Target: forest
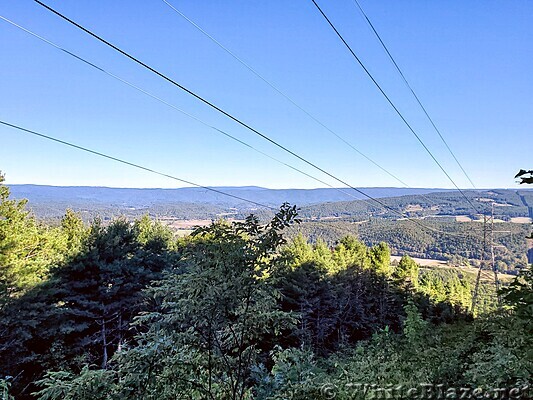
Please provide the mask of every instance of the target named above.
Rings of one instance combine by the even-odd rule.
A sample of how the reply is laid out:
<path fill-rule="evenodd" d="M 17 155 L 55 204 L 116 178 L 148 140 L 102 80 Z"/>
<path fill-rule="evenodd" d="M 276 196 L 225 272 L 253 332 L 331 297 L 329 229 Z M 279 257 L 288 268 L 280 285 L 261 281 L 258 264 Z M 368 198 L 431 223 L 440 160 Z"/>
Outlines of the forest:
<path fill-rule="evenodd" d="M 216 194 L 208 193 L 202 189 L 187 188 L 177 189 L 129 189 L 90 187 L 63 187 L 24 185 L 11 185 L 11 191 L 20 197 L 30 199 L 29 206 L 38 218 L 53 222 L 59 220 L 68 207 L 80 213 L 85 222 L 90 222 L 96 217 L 111 221 L 114 217 L 123 216 L 133 219 L 141 217 L 146 214 L 156 217 L 169 217 L 179 219 L 216 219 L 226 213 L 232 213 L 236 219 L 243 219 L 252 212 L 265 218 L 272 217 L 273 213 L 266 209 L 255 209 L 248 203 Z M 378 199 L 392 209 L 414 218 L 469 216 L 474 218 L 472 207 L 466 199 L 470 201 L 483 211 L 490 211 L 491 202 L 496 203 L 495 212 L 498 219 L 507 221 L 515 217 L 526 217 L 533 212 L 533 190 L 523 189 L 466 190 L 464 198 L 458 191 L 440 189 L 363 188 L 363 192 Z M 381 219 L 396 219 L 398 214 L 390 210 L 385 210 L 375 202 L 363 200 L 354 200 L 351 193 L 343 189 L 298 189 L 276 190 L 261 188 L 237 187 L 223 190 L 276 207 L 288 199 L 295 199 L 291 202 L 300 206 L 300 219 L 340 218 L 353 221 L 367 220 L 369 216 Z M 342 198 L 346 198 L 342 201 L 335 198 Z"/>
<path fill-rule="evenodd" d="M 483 225 L 477 222 L 461 223 L 441 218 L 437 219 L 425 219 L 423 224 L 429 228 L 424 229 L 408 220 L 377 219 L 355 222 L 349 220 L 309 221 L 288 229 L 288 236 L 293 236 L 300 233 L 313 242 L 320 239 L 332 246 L 345 235 L 355 235 L 368 246 L 372 246 L 381 242 L 387 242 L 393 255 L 402 255 L 406 254 L 414 257 L 435 259 L 449 262 L 455 265 L 467 265 L 478 266 L 483 246 Z M 508 223 L 499 225 L 495 230 L 506 230 L 505 234 L 497 234 L 494 241 L 502 246 L 495 250 L 495 261 L 500 272 L 515 274 L 527 266 L 527 261 L 525 249 L 527 249 L 526 237 L 530 234 L 530 224 L 519 224 Z M 468 236 L 468 240 L 463 239 Z"/>
<path fill-rule="evenodd" d="M 368 236 L 347 233 L 334 240 L 308 236 L 302 228 L 298 207 L 286 203 L 266 222 L 253 214 L 238 222 L 216 221 L 184 237 L 176 237 L 170 229 L 146 215 L 135 219 L 115 218 L 107 223 L 97 218 L 88 223 L 68 209 L 58 224 L 45 224 L 29 211 L 27 201 L 14 199 L 0 177 L 0 391 L 3 399 L 71 400 L 128 399 L 338 399 L 405 398 L 461 398 L 466 390 L 474 398 L 529 398 L 533 360 L 533 272 L 527 267 L 496 294 L 484 287 L 480 290 L 477 309 L 472 309 L 474 279 L 455 269 L 422 269 L 408 255 L 391 264 L 391 251 L 401 240 L 380 225 L 367 235 L 379 235 L 379 243 L 368 246 Z M 444 249 L 451 256 L 460 246 L 459 242 Z"/>
<path fill-rule="evenodd" d="M 483 239 L 481 215 L 472 215 L 471 207 L 462 195 L 455 191 L 439 191 L 435 189 L 427 189 L 428 193 L 409 193 L 405 195 L 381 198 L 381 202 L 411 218 L 421 220 L 429 229 L 422 229 L 411 221 L 398 218 L 398 214 L 363 201 L 347 201 L 323 202 L 328 196 L 343 195 L 332 189 L 323 193 L 319 190 L 274 190 L 244 187 L 232 189 L 239 195 L 241 191 L 254 196 L 265 193 L 269 204 L 286 193 L 291 197 L 304 201 L 299 211 L 299 217 L 303 222 L 296 227 L 288 229 L 286 237 L 290 238 L 300 232 L 313 243 L 319 238 L 325 240 L 329 246 L 334 246 L 344 235 L 355 235 L 369 247 L 385 241 L 390 246 L 392 254 L 448 261 L 456 265 L 469 264 L 475 267 L 480 258 Z M 243 221 L 251 212 L 264 223 L 274 216 L 273 210 L 263 208 L 253 209 L 250 205 L 234 200 L 232 206 L 209 202 L 217 200 L 209 198 L 195 202 L 190 201 L 202 199 L 198 190 L 192 193 L 159 189 L 128 189 L 85 187 L 77 187 L 15 186 L 9 187 L 16 193 L 29 195 L 31 199 L 27 207 L 39 220 L 55 226 L 59 225 L 66 209 L 73 209 L 88 225 L 97 217 L 105 226 L 116 218 L 124 218 L 132 222 L 147 215 L 171 226 L 175 223 L 174 229 L 186 229 L 180 234 L 187 234 L 191 227 L 179 228 L 183 224 L 192 226 L 198 219 L 204 223 L 224 218 Z M 500 272 L 516 274 L 527 265 L 525 251 L 529 225 L 525 220 L 529 213 L 533 213 L 533 191 L 529 189 L 495 189 L 465 192 L 469 199 L 490 214 L 490 201 L 495 203 L 496 230 L 506 231 L 505 235 L 497 234 L 494 239 L 498 246 L 495 257 Z M 403 189 L 381 188 L 382 195 L 395 195 Z M 473 221 L 457 222 L 456 216 L 475 219 Z M 455 240 L 457 235 L 471 236 L 470 240 Z M 508 222 L 517 217 L 520 221 Z M 317 204 L 307 204 L 316 199 Z M 370 188 L 377 193 L 379 188 Z M 449 234 L 438 234 L 439 230 Z"/>

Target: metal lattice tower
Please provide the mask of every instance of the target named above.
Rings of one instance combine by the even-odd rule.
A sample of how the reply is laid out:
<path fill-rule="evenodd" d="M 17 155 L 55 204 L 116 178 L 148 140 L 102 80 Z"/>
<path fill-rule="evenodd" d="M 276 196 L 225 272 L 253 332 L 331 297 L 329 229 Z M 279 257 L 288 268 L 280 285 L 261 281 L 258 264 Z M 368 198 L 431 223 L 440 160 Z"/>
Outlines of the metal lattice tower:
<path fill-rule="evenodd" d="M 495 248 L 505 248 L 505 246 L 495 243 L 495 234 L 500 233 L 513 233 L 508 230 L 495 230 L 494 227 L 495 218 L 494 213 L 494 202 L 491 203 L 491 213 L 489 216 L 485 215 L 483 217 L 483 244 L 481 256 L 480 265 L 476 279 L 475 288 L 473 296 L 471 310 L 474 312 L 478 299 L 480 282 L 482 271 L 486 264 L 490 261 L 490 266 L 493 273 L 498 308 L 501 306 L 501 297 L 499 293 L 501 286 L 498 274 L 498 268 L 495 261 Z M 491 260 L 486 260 L 487 250 L 488 246 L 490 249 L 490 259 Z"/>

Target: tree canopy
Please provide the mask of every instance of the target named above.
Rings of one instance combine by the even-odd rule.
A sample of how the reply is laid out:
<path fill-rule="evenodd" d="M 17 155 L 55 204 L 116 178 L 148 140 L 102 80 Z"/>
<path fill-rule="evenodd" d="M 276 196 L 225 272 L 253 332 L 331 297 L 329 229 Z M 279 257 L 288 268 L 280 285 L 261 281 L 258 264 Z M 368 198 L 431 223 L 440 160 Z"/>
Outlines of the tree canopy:
<path fill-rule="evenodd" d="M 505 309 L 486 311 L 474 318 L 469 309 L 473 290 L 472 278 L 456 267 L 423 268 L 407 255 L 392 264 L 390 246 L 384 241 L 369 247 L 353 235 L 344 236 L 337 241 L 310 240 L 302 234 L 287 238 L 287 231 L 299 223 L 297 207 L 286 204 L 266 223 L 253 214 L 240 222 L 216 221 L 184 238 L 176 238 L 170 229 L 144 215 L 133 222 L 122 218 L 107 222 L 97 219 L 88 225 L 70 210 L 55 227 L 40 223 L 26 208 L 26 202 L 11 199 L 7 188 L 0 184 L 0 260 L 1 284 L 0 335 L 0 392 L 3 398 L 54 400 L 133 399 L 295 399 L 356 398 L 354 382 L 384 389 L 392 385 L 415 386 L 426 383 L 494 390 L 503 387 L 521 389 L 531 383 L 533 336 L 533 275 L 529 268 L 501 291 Z M 486 304 L 496 301 L 494 293 L 479 292 Z"/>

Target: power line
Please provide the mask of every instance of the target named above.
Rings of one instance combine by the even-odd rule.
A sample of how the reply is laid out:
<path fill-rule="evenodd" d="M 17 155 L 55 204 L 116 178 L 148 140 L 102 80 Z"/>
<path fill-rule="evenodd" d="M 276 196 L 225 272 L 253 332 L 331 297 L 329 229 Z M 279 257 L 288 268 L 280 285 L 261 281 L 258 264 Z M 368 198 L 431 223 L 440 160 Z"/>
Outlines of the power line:
<path fill-rule="evenodd" d="M 321 172 L 369 199 L 377 203 L 383 207 L 404 218 L 403 214 L 346 182 L 301 156 L 262 133 L 255 129 L 238 118 L 227 112 L 206 99 L 187 88 L 150 66 L 116 46 L 52 8 L 38 0 L 33 0 L 37 3 L 66 21 L 80 29 L 101 42 L 112 48 L 121 54 L 154 73 L 170 83 L 184 91 L 232 120 L 242 126 L 286 152 Z M 432 229 L 411 218 L 410 220 L 426 229 Z"/>
<path fill-rule="evenodd" d="M 375 206 L 363 199 L 360 199 L 347 192 L 333 186 L 284 162 L 277 159 L 257 149 L 243 141 L 221 130 L 182 110 L 175 106 L 135 85 L 112 73 L 81 57 L 70 51 L 65 49 L 43 37 L 29 30 L 2 16 L 0 18 L 18 28 L 42 41 L 47 44 L 57 49 L 62 51 L 78 60 L 135 89 L 149 96 L 203 124 L 234 140 L 239 143 L 254 150 L 255 151 L 298 172 L 311 178 L 355 199 L 363 202 L 371 207 Z M 453 234 L 431 228 L 426 228 L 434 231 L 434 232 L 446 234 Z M 320 224 L 323 222 L 316 221 Z"/>
<path fill-rule="evenodd" d="M 262 207 L 275 211 L 279 211 L 276 208 L 254 201 L 238 196 L 230 194 L 214 188 L 205 186 L 152 169 L 141 165 L 82 146 L 41 133 L 13 124 L 0 120 L 0 124 L 10 127 L 29 134 L 61 144 L 70 147 L 98 156 L 104 158 L 155 174 L 161 176 L 198 187 L 219 194 L 236 199 Z M 425 226 L 420 224 L 425 229 L 438 233 L 442 233 L 457 236 L 457 234 L 449 233 Z M 327 225 L 327 223 L 320 221 L 315 222 L 319 224 Z M 415 223 L 417 221 L 407 218 Z M 347 230 L 343 228 L 337 227 L 337 228 Z"/>
<path fill-rule="evenodd" d="M 471 308 L 474 313 L 478 298 L 481 275 L 485 263 L 490 264 L 493 275 L 495 287 L 497 306 L 500 307 L 502 301 L 500 293 L 500 285 L 501 283 L 498 276 L 498 272 L 499 268 L 496 264 L 494 248 L 503 248 L 508 251 L 508 249 L 503 245 L 495 245 L 495 233 L 506 233 L 513 234 L 512 230 L 494 230 L 495 217 L 494 212 L 494 208 L 495 202 L 491 202 L 491 212 L 490 216 L 484 215 L 483 226 L 483 230 L 484 234 L 482 256 L 476 279 L 474 291 Z M 486 248 L 489 247 L 487 242 L 490 242 L 490 258 L 488 263 L 484 256 L 487 252 Z M 488 224 L 490 227 L 490 237 L 488 233 Z"/>
<path fill-rule="evenodd" d="M 320 7 L 315 0 L 311 0 L 320 13 L 330 26 L 364 71 L 388 102 L 404 123 L 435 162 L 450 181 L 463 196 L 476 212 L 481 213 L 479 210 L 464 193 L 458 186 L 448 173 L 436 158 L 420 137 L 412 127 L 389 97 L 363 63 L 355 53 L 331 21 Z"/>
<path fill-rule="evenodd" d="M 369 202 L 341 189 L 336 187 L 297 168 L 266 153 L 222 130 L 181 109 L 157 96 L 114 74 L 78 55 L 62 47 L 18 24 L 0 15 L 0 19 L 5 21 L 23 31 L 49 45 L 65 53 L 107 75 L 152 98 L 205 126 L 258 153 L 270 159 L 318 182 L 357 200 L 362 201 L 373 207 Z"/>
<path fill-rule="evenodd" d="M 0 124 L 16 129 L 20 131 L 52 141 L 101 157 L 108 159 L 139 169 L 171 179 L 216 193 L 246 202 L 262 207 L 276 211 L 278 209 L 267 205 L 224 192 L 220 190 L 205 186 L 155 170 L 135 163 L 94 150 L 63 140 L 13 124 L 0 120 Z"/>
<path fill-rule="evenodd" d="M 402 71 L 387 47 L 371 21 L 363 9 L 358 0 L 354 0 L 354 2 L 373 32 L 401 77 L 405 84 L 412 94 L 442 141 L 472 186 L 472 187 L 477 188 L 467 173 L 436 125 L 412 87 L 404 75 Z"/>
<path fill-rule="evenodd" d="M 205 186 L 171 175 L 129 161 L 113 156 L 70 142 L 63 140 L 32 130 L 0 120 L 0 123 L 11 128 L 48 140 L 79 150 L 104 158 L 120 163 L 148 172 L 171 179 L 200 188 L 225 196 L 249 203 L 275 211 L 279 211 L 276 208 L 232 194 L 224 192 L 220 190 Z M 350 233 L 353 233 L 346 229 L 339 227 L 335 227 Z M 320 221 L 315 221 L 319 224 L 327 225 L 327 223 Z"/>
<path fill-rule="evenodd" d="M 256 205 L 268 209 L 275 211 L 279 209 L 251 200 L 216 189 L 206 186 L 168 174 L 113 156 L 70 142 L 47 135 L 42 133 L 0 120 L 0 124 L 4 125 L 22 132 L 26 133 L 48 140 L 79 150 L 104 158 L 120 163 L 148 172 L 187 184 L 213 192 L 225 196 Z M 352 232 L 345 229 L 346 228 L 335 227 L 346 231 L 350 233 Z M 321 221 L 315 221 L 319 224 L 328 224 Z M 434 230 L 431 228 L 422 226 L 427 229 Z"/>
<path fill-rule="evenodd" d="M 162 0 L 166 5 L 205 36 L 228 54 L 271 88 L 310 118 L 315 122 L 328 131 L 342 142 L 364 158 L 390 176 L 405 187 L 412 188 L 407 183 L 365 154 L 357 148 L 351 143 L 339 134 L 330 128 L 312 114 L 297 103 L 288 95 L 280 89 L 274 84 L 268 80 L 250 65 L 206 31 L 189 17 L 166 0 Z M 421 196 L 429 202 L 435 204 L 439 204 L 423 194 Z"/>
<path fill-rule="evenodd" d="M 305 114 L 315 122 L 328 131 L 340 140 L 346 145 L 377 167 L 406 187 L 410 187 L 410 186 L 391 172 L 362 152 L 351 143 L 343 137 L 327 126 L 317 118 L 297 103 L 289 96 L 280 89 L 274 84 L 268 80 L 250 65 L 211 35 L 195 22 L 174 6 L 168 0 L 162 0 L 166 5 L 190 24 L 233 58 L 280 95 Z"/>
<path fill-rule="evenodd" d="M 214 104 L 160 72 L 104 39 L 72 20 L 45 4 L 38 0 L 33 0 L 37 3 L 66 21 L 73 25 L 140 65 L 204 103 L 232 120 L 286 152 L 321 172 L 369 199 L 372 200 L 384 208 L 404 218 L 404 215 L 400 212 L 387 205 L 346 182 L 301 156 L 245 123 L 241 120 L 220 108 Z M 406 218 L 424 229 L 444 234 L 453 234 L 441 231 L 428 227 L 414 219 L 408 217 Z"/>
<path fill-rule="evenodd" d="M 257 149 L 245 142 L 215 127 L 210 125 L 202 120 L 180 109 L 174 105 L 139 87 L 110 72 L 83 58 L 65 49 L 43 37 L 31 31 L 0 15 L 0 18 L 27 33 L 37 38 L 47 44 L 55 48 L 64 52 L 78 60 L 135 89 L 189 117 L 206 126 L 215 130 L 245 146 L 263 155 L 296 171 L 347 195 L 356 198 L 351 194 L 344 191 L 318 179 L 313 176 L 306 173 Z M 366 200 L 355 198 L 372 207 L 375 207 Z M 433 230 L 438 233 L 450 234 L 450 233 L 438 230 Z M 325 224 L 320 221 L 315 221 L 320 224 Z"/>

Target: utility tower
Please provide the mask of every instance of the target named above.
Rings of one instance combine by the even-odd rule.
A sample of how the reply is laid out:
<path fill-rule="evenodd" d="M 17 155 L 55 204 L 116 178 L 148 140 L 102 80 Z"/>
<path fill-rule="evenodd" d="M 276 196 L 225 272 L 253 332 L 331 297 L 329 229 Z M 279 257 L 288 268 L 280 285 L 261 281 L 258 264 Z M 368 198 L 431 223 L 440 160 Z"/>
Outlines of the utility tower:
<path fill-rule="evenodd" d="M 495 262 L 495 248 L 505 248 L 505 246 L 495 243 L 495 234 L 502 233 L 513 233 L 509 230 L 494 230 L 494 209 L 495 203 L 492 201 L 491 208 L 491 215 L 483 215 L 483 241 L 480 264 L 476 279 L 475 288 L 472 300 L 472 305 L 471 310 L 474 311 L 477 304 L 479 292 L 479 288 L 482 271 L 489 263 L 493 274 L 498 307 L 501 307 L 501 297 L 499 293 L 500 289 L 500 281 L 498 275 L 498 268 Z M 490 250 L 490 260 L 486 259 L 488 254 L 488 250 Z"/>
<path fill-rule="evenodd" d="M 479 287 L 482 271 L 484 269 L 486 262 L 485 257 L 487 246 L 487 215 L 483 215 L 483 240 L 481 252 L 480 262 L 476 279 L 475 287 L 473 296 L 472 301 L 471 311 L 474 312 L 477 304 L 478 297 Z"/>

